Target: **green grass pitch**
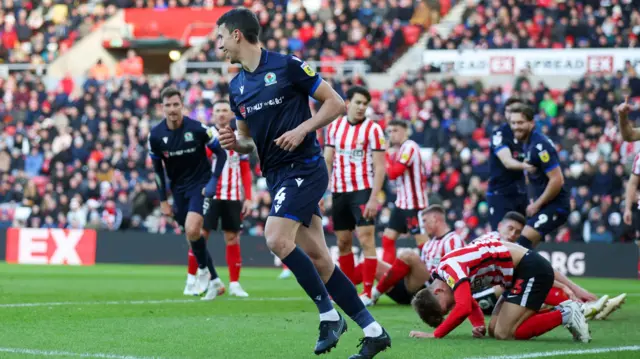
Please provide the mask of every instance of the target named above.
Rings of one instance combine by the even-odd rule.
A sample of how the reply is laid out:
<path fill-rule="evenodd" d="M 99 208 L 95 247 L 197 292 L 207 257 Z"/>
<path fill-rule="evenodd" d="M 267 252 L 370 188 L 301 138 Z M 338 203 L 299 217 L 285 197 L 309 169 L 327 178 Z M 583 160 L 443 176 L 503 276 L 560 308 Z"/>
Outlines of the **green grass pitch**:
<path fill-rule="evenodd" d="M 224 359 L 313 358 L 313 348 L 317 335 L 318 316 L 314 305 L 307 299 L 294 278 L 278 281 L 276 269 L 242 269 L 241 283 L 251 296 L 247 300 L 232 298 L 226 294 L 212 302 L 203 302 L 196 298 L 182 296 L 186 267 L 102 265 L 92 267 L 34 266 L 0 264 L 0 359 L 30 358 L 89 358 L 136 359 L 219 358 Z M 607 320 L 590 322 L 593 340 L 590 344 L 574 343 L 567 329 L 558 328 L 544 336 L 528 342 L 499 342 L 488 338 L 472 339 L 470 325 L 465 323 L 444 340 L 417 340 L 408 337 L 409 331 L 415 329 L 429 330 L 414 314 L 411 308 L 394 305 L 387 297 L 371 310 L 377 320 L 387 328 L 393 340 L 393 347 L 377 358 L 437 358 L 446 359 L 504 357 L 515 358 L 542 357 L 541 353 L 561 351 L 545 357 L 564 358 L 640 358 L 640 282 L 633 280 L 579 279 L 579 283 L 595 293 L 614 296 L 624 292 L 630 294 L 624 306 Z M 357 351 L 356 345 L 363 332 L 350 320 L 349 330 L 342 338 L 337 348 L 322 358 L 346 358 Z M 593 349 L 631 347 L 624 351 L 593 352 Z M 220 271 L 226 281 L 226 269 L 221 267 Z"/>

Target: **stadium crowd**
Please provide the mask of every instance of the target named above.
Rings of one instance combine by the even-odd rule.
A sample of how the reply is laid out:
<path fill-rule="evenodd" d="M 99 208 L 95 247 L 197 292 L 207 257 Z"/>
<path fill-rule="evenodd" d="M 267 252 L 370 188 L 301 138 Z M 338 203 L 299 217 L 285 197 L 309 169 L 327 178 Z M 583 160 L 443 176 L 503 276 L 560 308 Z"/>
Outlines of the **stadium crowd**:
<path fill-rule="evenodd" d="M 470 2 L 463 14 L 463 20 L 446 39 L 436 35 L 428 41 L 427 48 L 432 49 L 494 49 L 527 48 L 640 48 L 640 11 L 636 0 L 568 0 L 564 1 L 544 0 L 483 0 Z"/>
<path fill-rule="evenodd" d="M 0 94 L 4 100 L 0 109 L 0 226 L 18 226 L 67 228 L 134 229 L 155 232 L 180 231 L 170 221 L 160 215 L 151 162 L 147 154 L 146 140 L 150 127 L 162 119 L 159 94 L 162 87 L 172 84 L 184 90 L 186 111 L 189 116 L 211 125 L 211 102 L 228 95 L 228 82 L 204 80 L 196 72 L 176 82 L 166 77 L 154 83 L 145 77 L 101 82 L 90 77 L 83 85 L 84 96 L 72 100 L 64 91 L 46 92 L 39 78 L 28 73 L 15 73 L 1 83 Z M 533 84 L 525 77 L 519 78 L 513 86 L 485 88 L 479 83 L 463 83 L 450 79 L 426 82 L 423 73 L 406 76 L 391 90 L 373 93 L 370 114 L 383 126 L 394 118 L 411 121 L 413 139 L 426 149 L 429 176 L 430 202 L 444 204 L 448 211 L 448 218 L 460 231 L 474 236 L 487 230 L 488 207 L 484 199 L 488 172 L 488 138 L 492 129 L 503 121 L 503 102 L 509 95 L 518 95 L 530 101 L 537 109 L 536 121 L 539 128 L 553 139 L 558 147 L 568 185 L 572 190 L 572 212 L 568 224 L 553 240 L 619 241 L 629 238 L 632 233 L 621 221 L 624 179 L 639 145 L 622 142 L 612 110 L 626 92 L 630 92 L 637 103 L 640 98 L 640 77 L 630 68 L 609 78 L 599 76 L 581 79 L 564 92 L 547 88 L 543 83 Z M 271 201 L 254 159 L 254 212 L 244 221 L 250 235 L 261 235 Z M 394 189 L 386 185 L 385 193 L 380 195 L 379 230 L 383 229 L 389 218 L 389 208 L 394 198 Z M 365 78 L 353 77 L 341 81 L 328 79 L 341 95 L 352 84 L 366 85 Z M 331 201 L 329 196 L 325 202 L 325 228 L 331 233 Z M 638 105 L 630 115 L 632 120 L 640 117 Z"/>

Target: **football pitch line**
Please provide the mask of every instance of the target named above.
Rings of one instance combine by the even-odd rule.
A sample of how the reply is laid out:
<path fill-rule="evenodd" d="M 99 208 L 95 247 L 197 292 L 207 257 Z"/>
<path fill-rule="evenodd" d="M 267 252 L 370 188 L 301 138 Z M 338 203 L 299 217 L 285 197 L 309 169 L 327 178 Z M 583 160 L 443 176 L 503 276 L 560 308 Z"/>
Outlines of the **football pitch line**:
<path fill-rule="evenodd" d="M 627 346 L 589 349 L 579 350 L 563 350 L 543 352 L 537 352 L 522 354 L 515 354 L 499 356 L 473 357 L 469 357 L 464 359 L 520 359 L 537 358 L 558 356 L 577 355 L 594 354 L 618 352 L 629 351 L 640 351 L 640 345 L 633 346 Z"/>
<path fill-rule="evenodd" d="M 98 305 L 143 305 L 166 304 L 195 303 L 205 303 L 205 301 L 200 301 L 198 296 L 191 299 L 176 299 L 154 300 L 115 301 L 83 301 L 55 302 L 14 303 L 8 303 L 0 304 L 0 308 L 12 308 L 35 307 L 64 306 L 75 306 Z M 228 297 L 219 299 L 211 301 L 214 302 L 218 301 L 255 302 L 286 301 L 295 301 L 308 300 L 308 297 L 269 297 L 239 298 Z"/>
<path fill-rule="evenodd" d="M 76 353 L 63 351 L 51 350 L 43 350 L 19 348 L 8 348 L 0 347 L 0 352 L 6 353 L 38 356 L 42 357 L 55 356 L 78 357 L 83 358 L 92 358 L 115 359 L 162 359 L 158 357 L 144 357 L 125 355 L 121 355 L 102 353 Z"/>

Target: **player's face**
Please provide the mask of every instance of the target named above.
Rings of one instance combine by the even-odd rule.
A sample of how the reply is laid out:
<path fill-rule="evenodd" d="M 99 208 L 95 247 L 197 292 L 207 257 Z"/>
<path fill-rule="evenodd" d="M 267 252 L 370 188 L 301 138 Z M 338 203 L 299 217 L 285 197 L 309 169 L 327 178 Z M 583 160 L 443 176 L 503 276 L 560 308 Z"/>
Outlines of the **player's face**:
<path fill-rule="evenodd" d="M 224 52 L 226 58 L 232 63 L 239 63 L 238 56 L 238 41 L 239 31 L 235 30 L 230 33 L 225 24 L 221 24 L 223 25 L 218 26 L 217 35 L 217 45 L 218 49 Z"/>
<path fill-rule="evenodd" d="M 214 106 L 213 112 L 215 125 L 219 128 L 225 127 L 230 123 L 231 119 L 231 112 L 230 105 L 225 103 L 219 103 Z"/>
<path fill-rule="evenodd" d="M 438 224 L 438 216 L 434 213 L 431 213 L 427 214 L 423 214 L 423 219 L 425 227 L 426 233 L 429 237 L 431 237 L 435 235 L 437 230 Z"/>
<path fill-rule="evenodd" d="M 403 128 L 399 126 L 390 126 L 387 130 L 391 144 L 395 146 L 402 145 L 406 139 L 407 137 L 407 131 Z"/>
<path fill-rule="evenodd" d="M 183 106 L 180 97 L 177 95 L 171 97 L 163 99 L 163 111 L 166 119 L 172 122 L 177 122 L 182 120 L 182 116 Z"/>
<path fill-rule="evenodd" d="M 505 118 L 508 122 L 509 121 L 511 113 L 511 111 L 513 107 L 516 103 L 514 103 L 507 106 L 505 108 Z"/>
<path fill-rule="evenodd" d="M 452 309 L 455 304 L 455 300 L 451 289 L 444 281 L 440 280 L 436 280 L 430 285 L 430 290 L 438 300 L 442 310 L 442 313 L 448 313 Z"/>
<path fill-rule="evenodd" d="M 523 225 L 515 221 L 511 220 L 503 220 L 499 225 L 498 230 L 502 238 L 506 239 L 510 242 L 514 243 L 520 236 L 523 229 Z"/>
<path fill-rule="evenodd" d="M 533 129 L 535 124 L 534 121 L 529 121 L 525 118 L 523 114 L 519 113 L 514 113 L 510 115 L 509 122 L 511 128 L 513 132 L 516 139 L 520 141 L 526 140 Z"/>
<path fill-rule="evenodd" d="M 358 122 L 364 121 L 365 117 L 365 114 L 369 104 L 366 97 L 362 94 L 356 93 L 349 102 L 348 107 L 348 116 L 349 118 Z"/>

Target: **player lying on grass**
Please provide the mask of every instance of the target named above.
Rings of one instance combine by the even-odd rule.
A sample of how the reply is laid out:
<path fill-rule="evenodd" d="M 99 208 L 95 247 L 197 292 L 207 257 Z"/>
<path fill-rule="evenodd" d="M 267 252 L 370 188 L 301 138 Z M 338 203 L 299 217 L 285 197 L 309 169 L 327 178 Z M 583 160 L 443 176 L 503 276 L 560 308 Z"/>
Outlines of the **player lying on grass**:
<path fill-rule="evenodd" d="M 489 325 L 489 335 L 500 340 L 515 339 L 524 340 L 539 336 L 561 325 L 565 325 L 571 332 L 576 340 L 588 343 L 591 339 L 588 325 L 578 303 L 568 300 L 549 311 L 539 312 L 554 283 L 554 272 L 549 262 L 537 253 L 514 243 L 479 238 L 465 247 L 451 252 L 444 257 L 433 274 L 433 281 L 431 285 L 417 293 L 412 302 L 413 307 L 423 321 L 436 329 L 433 333 L 411 331 L 410 336 L 418 338 L 440 338 L 444 337 L 468 318 L 472 324 L 474 337 L 483 337 L 486 332 L 483 314 L 478 304 L 472 297 L 472 290 L 486 287 L 490 285 L 501 285 L 508 288 L 498 302 Z M 445 320 L 443 317 L 451 311 Z"/>

